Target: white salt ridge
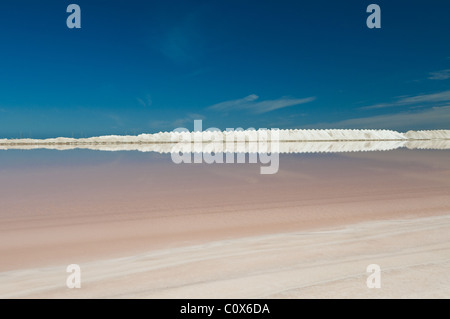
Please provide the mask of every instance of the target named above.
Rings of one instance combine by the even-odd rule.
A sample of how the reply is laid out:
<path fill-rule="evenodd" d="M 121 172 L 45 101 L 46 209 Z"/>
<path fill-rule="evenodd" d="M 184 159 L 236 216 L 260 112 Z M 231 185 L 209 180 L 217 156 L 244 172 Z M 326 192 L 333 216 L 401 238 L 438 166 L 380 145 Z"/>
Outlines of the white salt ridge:
<path fill-rule="evenodd" d="M 450 130 L 426 130 L 422 131 L 409 131 L 404 134 L 406 138 L 416 140 L 433 140 L 437 139 L 446 140 L 450 139 Z"/>
<path fill-rule="evenodd" d="M 412 139 L 421 140 L 444 139 L 450 139 L 450 130 L 414 131 L 410 131 L 403 133 L 391 130 L 344 130 L 340 129 L 320 130 L 296 130 L 261 129 L 257 130 L 233 131 L 224 131 L 182 132 L 162 132 L 151 134 L 142 134 L 135 136 L 128 136 L 111 135 L 77 139 L 62 137 L 46 139 L 0 139 L 0 144 L 4 145 L 13 144 L 67 144 L 71 143 L 80 144 L 101 143 L 99 144 L 122 143 L 157 143 L 178 142 L 209 141 L 234 140 L 237 141 L 252 141 L 264 139 L 279 138 L 280 141 L 361 141 L 384 140 L 399 140 Z"/>
<path fill-rule="evenodd" d="M 161 132 L 153 134 L 143 134 L 135 136 L 122 136 L 114 135 L 75 139 L 62 137 L 47 139 L 0 139 L 0 150 L 15 149 L 49 149 L 64 150 L 81 148 L 86 149 L 108 151 L 133 151 L 167 153 L 181 152 L 186 153 L 190 152 L 207 153 L 211 152 L 256 153 L 274 152 L 281 153 L 309 153 L 371 151 L 380 151 L 391 150 L 403 147 L 414 149 L 450 149 L 450 130 L 420 131 L 409 131 L 405 133 L 389 130 L 261 130 L 230 131 L 178 132 Z M 270 143 L 271 139 L 280 141 L 277 145 Z"/>

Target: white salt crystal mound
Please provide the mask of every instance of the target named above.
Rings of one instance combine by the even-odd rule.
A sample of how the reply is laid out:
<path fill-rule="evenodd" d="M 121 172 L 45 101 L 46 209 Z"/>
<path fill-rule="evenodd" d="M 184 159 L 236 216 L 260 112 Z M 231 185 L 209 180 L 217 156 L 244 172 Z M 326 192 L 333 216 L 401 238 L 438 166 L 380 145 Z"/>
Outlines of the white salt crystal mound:
<path fill-rule="evenodd" d="M 214 131 L 210 132 L 206 131 L 200 132 L 171 132 L 171 136 L 170 141 L 175 142 L 192 142 L 229 141 L 242 142 L 249 141 L 268 140 L 293 141 L 340 141 L 353 140 L 357 141 L 374 140 L 402 140 L 406 139 L 403 133 L 390 130 L 300 130 L 296 130 L 261 129 L 257 130 L 233 131 Z M 159 132 L 155 137 L 155 141 L 166 142 L 166 138 L 163 138 Z"/>
<path fill-rule="evenodd" d="M 422 131 L 409 131 L 405 133 L 405 135 L 408 139 L 423 140 L 430 140 L 439 139 L 446 140 L 450 139 L 450 130 L 424 130 Z"/>
<path fill-rule="evenodd" d="M 356 140 L 354 141 L 363 140 L 401 140 L 406 139 L 403 133 L 390 130 L 366 130 L 334 129 L 330 129 L 326 130 L 280 130 L 280 140 L 285 141 L 333 141 Z"/>
<path fill-rule="evenodd" d="M 241 143 L 261 141 L 278 141 L 301 142 L 328 141 L 332 142 L 345 141 L 394 141 L 417 140 L 450 140 L 450 130 L 418 131 L 410 131 L 406 133 L 402 133 L 390 130 L 353 130 L 347 129 L 312 130 L 290 129 L 286 130 L 272 129 L 248 129 L 250 130 L 232 131 L 213 131 L 191 132 L 187 131 L 179 132 L 160 132 L 152 134 L 142 134 L 135 136 L 127 136 L 111 135 L 77 139 L 62 137 L 38 140 L 39 139 L 0 139 L 0 145 L 74 145 L 137 144 L 168 143 L 232 142 Z"/>

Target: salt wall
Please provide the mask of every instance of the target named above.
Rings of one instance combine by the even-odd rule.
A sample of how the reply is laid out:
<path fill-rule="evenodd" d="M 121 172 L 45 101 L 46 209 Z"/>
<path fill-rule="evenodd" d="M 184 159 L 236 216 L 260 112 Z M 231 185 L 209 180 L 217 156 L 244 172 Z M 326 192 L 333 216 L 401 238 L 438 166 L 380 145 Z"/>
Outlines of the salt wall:
<path fill-rule="evenodd" d="M 216 132 L 163 132 L 152 134 L 143 134 L 136 136 L 104 136 L 78 139 L 61 137 L 57 138 L 39 140 L 35 139 L 0 139 L 0 150 L 15 149 L 45 149 L 66 150 L 79 148 L 106 151 L 133 151 L 167 153 L 181 152 L 185 153 L 192 152 L 209 152 L 254 153 L 272 152 L 283 153 L 324 153 L 370 151 L 385 151 L 399 148 L 420 149 L 450 149 L 450 130 L 420 131 L 411 131 L 404 133 L 386 130 L 248 130 L 246 131 Z M 272 140 L 280 143 L 271 143 Z"/>
<path fill-rule="evenodd" d="M 0 145 L 25 144 L 29 145 L 38 144 L 74 144 L 78 145 L 85 144 L 111 144 L 122 143 L 126 144 L 137 143 L 161 143 L 190 142 L 201 141 L 205 142 L 214 141 L 224 141 L 249 142 L 270 140 L 289 141 L 297 142 L 306 141 L 381 141 L 414 140 L 450 140 L 450 130 L 410 131 L 405 133 L 389 130 L 340 130 L 336 129 L 324 130 L 269 130 L 262 129 L 258 130 L 232 131 L 175 132 L 162 132 L 151 134 L 142 134 L 135 136 L 122 136 L 114 135 L 75 139 L 62 137 L 46 139 L 0 139 Z"/>

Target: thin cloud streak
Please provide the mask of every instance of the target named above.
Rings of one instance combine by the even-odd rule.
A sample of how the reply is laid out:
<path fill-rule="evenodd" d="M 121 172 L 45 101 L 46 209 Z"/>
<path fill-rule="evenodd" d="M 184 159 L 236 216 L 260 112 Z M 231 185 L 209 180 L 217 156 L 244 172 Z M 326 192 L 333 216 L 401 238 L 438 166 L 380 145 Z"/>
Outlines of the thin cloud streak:
<path fill-rule="evenodd" d="M 450 69 L 444 69 L 446 70 L 442 70 L 434 72 L 430 72 L 429 75 L 428 79 L 433 80 L 443 80 L 450 79 Z"/>
<path fill-rule="evenodd" d="M 150 107 L 152 104 L 152 100 L 150 95 L 148 95 L 144 98 L 136 98 L 140 105 L 142 105 L 144 107 Z"/>
<path fill-rule="evenodd" d="M 208 107 L 207 109 L 211 110 L 227 112 L 233 110 L 246 110 L 256 114 L 260 114 L 283 108 L 307 103 L 314 101 L 317 98 L 311 97 L 301 99 L 285 98 L 281 98 L 274 100 L 257 101 L 259 98 L 259 96 L 252 94 L 248 96 L 240 99 L 225 101 Z"/>
<path fill-rule="evenodd" d="M 195 119 L 196 120 L 204 120 L 207 118 L 206 117 L 200 114 L 190 113 L 183 118 L 176 119 L 171 121 L 167 120 L 156 120 L 150 121 L 149 126 L 155 129 L 172 129 L 179 128 L 189 123 L 193 123 Z"/>
<path fill-rule="evenodd" d="M 439 107 L 433 107 L 429 109 L 413 112 L 411 111 L 392 114 L 380 115 L 371 117 L 357 118 L 345 120 L 333 123 L 322 123 L 314 125 L 309 125 L 308 128 L 329 128 L 368 129 L 446 129 L 450 129 L 450 105 L 447 105 Z"/>
<path fill-rule="evenodd" d="M 390 103 L 382 103 L 364 107 L 360 108 L 362 110 L 377 109 L 381 108 L 394 107 L 412 105 L 423 103 L 427 103 L 446 102 L 450 101 L 450 90 L 437 93 L 420 95 L 405 97 L 401 98 L 394 102 Z"/>

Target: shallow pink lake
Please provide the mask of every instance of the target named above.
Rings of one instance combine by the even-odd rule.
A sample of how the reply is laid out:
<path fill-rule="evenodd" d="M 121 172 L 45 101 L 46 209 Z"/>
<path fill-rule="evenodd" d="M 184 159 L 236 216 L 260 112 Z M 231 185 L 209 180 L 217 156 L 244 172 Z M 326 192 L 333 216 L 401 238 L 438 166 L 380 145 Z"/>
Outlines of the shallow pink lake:
<path fill-rule="evenodd" d="M 97 261 L 137 255 L 154 251 L 174 249 L 223 241 L 320 230 L 379 221 L 407 220 L 450 215 L 450 151 L 400 150 L 379 152 L 295 155 L 281 155 L 278 174 L 260 175 L 260 164 L 173 164 L 169 155 L 133 152 L 100 152 L 80 150 L 64 151 L 37 150 L 31 151 L 0 151 L 0 275 L 15 271 Z M 174 275 L 167 271 L 164 276 Z"/>

